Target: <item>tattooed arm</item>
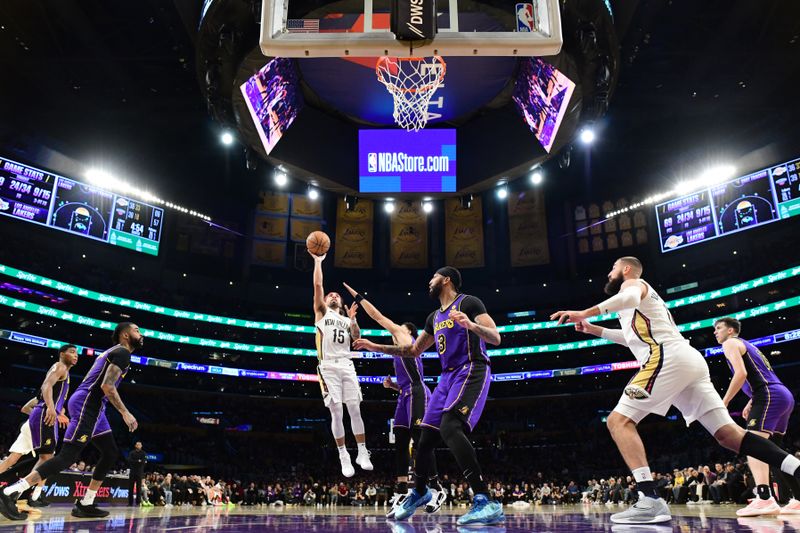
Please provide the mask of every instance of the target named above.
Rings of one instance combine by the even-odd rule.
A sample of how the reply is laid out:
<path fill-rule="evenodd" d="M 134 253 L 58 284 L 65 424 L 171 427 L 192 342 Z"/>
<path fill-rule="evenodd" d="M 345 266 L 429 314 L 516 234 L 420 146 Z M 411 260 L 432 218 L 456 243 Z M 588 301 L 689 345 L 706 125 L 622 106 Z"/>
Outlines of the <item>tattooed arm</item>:
<path fill-rule="evenodd" d="M 413 344 L 399 345 L 378 345 L 365 339 L 360 339 L 355 342 L 355 349 L 359 350 L 364 349 L 389 355 L 413 358 L 419 357 L 424 351 L 432 346 L 434 342 L 434 338 L 427 331 L 423 331 Z"/>
<path fill-rule="evenodd" d="M 118 366 L 114 364 L 109 364 L 101 385 L 102 390 L 108 400 L 119 412 L 131 432 L 137 428 L 138 424 L 135 418 L 128 410 L 122 401 L 116 386 L 116 382 L 122 375 L 122 369 Z"/>

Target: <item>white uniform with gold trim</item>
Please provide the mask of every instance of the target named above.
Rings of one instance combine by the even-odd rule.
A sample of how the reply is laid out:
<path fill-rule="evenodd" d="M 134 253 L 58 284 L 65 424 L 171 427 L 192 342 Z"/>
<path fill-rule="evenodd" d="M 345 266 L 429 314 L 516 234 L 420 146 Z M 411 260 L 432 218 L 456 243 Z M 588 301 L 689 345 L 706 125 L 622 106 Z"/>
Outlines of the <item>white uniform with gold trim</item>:
<path fill-rule="evenodd" d="M 27 420 L 21 425 L 19 435 L 10 448 L 8 452 L 17 453 L 21 455 L 26 455 L 30 453 L 36 456 L 36 454 L 33 448 L 30 427 Z"/>
<path fill-rule="evenodd" d="M 702 354 L 690 345 L 678 329 L 665 303 L 651 286 L 642 280 L 648 292 L 636 308 L 619 311 L 619 319 L 625 341 L 641 365 L 640 370 L 634 375 L 614 410 L 637 422 L 652 413 L 665 416 L 672 404 L 679 409 L 688 425 L 715 410 L 711 420 L 700 420 L 713 433 L 723 425 L 733 422 L 710 379 L 708 366 Z"/>
<path fill-rule="evenodd" d="M 318 370 L 324 403 L 327 407 L 333 402 L 337 403 L 360 402 L 362 398 L 359 382 L 352 360 L 353 353 L 351 349 L 352 343 L 350 332 L 351 323 L 350 319 L 328 308 L 324 316 L 315 323 L 316 329 L 316 343 L 319 361 Z"/>

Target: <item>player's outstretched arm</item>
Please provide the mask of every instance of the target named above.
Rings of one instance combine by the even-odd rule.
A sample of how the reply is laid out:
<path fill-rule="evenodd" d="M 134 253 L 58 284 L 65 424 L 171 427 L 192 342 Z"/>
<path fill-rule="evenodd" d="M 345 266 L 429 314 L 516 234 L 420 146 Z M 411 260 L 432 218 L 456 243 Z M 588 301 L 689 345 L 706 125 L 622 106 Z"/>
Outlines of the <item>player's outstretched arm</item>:
<path fill-rule="evenodd" d="M 403 328 L 381 313 L 375 306 L 346 283 L 342 283 L 354 299 L 356 297 L 356 302 L 361 306 L 372 319 L 385 329 L 402 344 L 411 343 L 411 339 L 406 336 L 405 342 L 398 338 L 398 334 L 402 335 Z"/>
<path fill-rule="evenodd" d="M 326 254 L 319 256 L 309 253 L 314 260 L 313 281 L 313 306 L 315 314 L 315 322 L 320 320 L 325 315 L 324 289 L 323 282 L 322 263 L 326 256 Z"/>
<path fill-rule="evenodd" d="M 591 324 L 586 321 L 583 321 L 575 323 L 575 329 L 576 331 L 592 335 L 606 339 L 623 346 L 628 346 L 621 329 L 613 329 L 605 328 Z"/>
<path fill-rule="evenodd" d="M 558 325 L 569 323 L 577 323 L 591 317 L 637 307 L 641 302 L 647 293 L 647 286 L 638 279 L 629 279 L 623 283 L 619 292 L 615 295 L 600 303 L 595 306 L 580 311 L 576 310 L 564 310 L 553 313 L 549 319 L 557 321 Z"/>
<path fill-rule="evenodd" d="M 38 399 L 34 397 L 27 402 L 22 406 L 20 410 L 23 414 L 28 415 L 32 412 L 32 410 L 38 403 Z"/>
<path fill-rule="evenodd" d="M 132 432 L 138 427 L 138 423 L 135 418 L 128 410 L 122 401 L 116 386 L 117 381 L 122 375 L 122 369 L 118 366 L 114 364 L 109 364 L 104 376 L 101 388 L 108 400 L 118 411 L 131 432 Z"/>
<path fill-rule="evenodd" d="M 723 352 L 727 360 L 729 361 L 733 371 L 733 375 L 727 391 L 722 400 L 726 407 L 741 389 L 745 382 L 748 374 L 743 361 L 741 349 L 742 345 L 738 339 L 730 338 L 722 344 Z"/>
<path fill-rule="evenodd" d="M 354 346 L 355 350 L 367 350 L 396 356 L 413 358 L 418 357 L 426 350 L 432 346 L 434 342 L 434 337 L 425 331 L 423 331 L 413 344 L 395 345 L 379 345 L 365 339 L 359 339 L 355 341 Z"/>

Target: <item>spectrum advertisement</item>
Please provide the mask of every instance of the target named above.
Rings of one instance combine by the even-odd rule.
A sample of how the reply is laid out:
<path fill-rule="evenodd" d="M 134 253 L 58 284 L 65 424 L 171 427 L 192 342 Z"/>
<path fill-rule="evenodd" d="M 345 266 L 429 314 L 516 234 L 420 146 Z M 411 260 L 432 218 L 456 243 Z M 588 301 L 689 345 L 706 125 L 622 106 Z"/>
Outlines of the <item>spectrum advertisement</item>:
<path fill-rule="evenodd" d="M 359 130 L 359 190 L 363 193 L 397 193 L 456 192 L 456 134 L 455 129 L 430 129 L 417 132 L 409 132 L 402 130 Z"/>

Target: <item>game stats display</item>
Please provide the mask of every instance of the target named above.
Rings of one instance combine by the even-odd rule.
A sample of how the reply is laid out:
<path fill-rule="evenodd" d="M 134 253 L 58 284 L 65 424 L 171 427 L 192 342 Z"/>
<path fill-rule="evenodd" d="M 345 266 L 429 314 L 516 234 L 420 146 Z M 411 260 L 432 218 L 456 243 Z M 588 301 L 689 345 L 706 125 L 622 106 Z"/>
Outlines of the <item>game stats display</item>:
<path fill-rule="evenodd" d="M 662 252 L 671 251 L 719 237 L 790 217 L 800 215 L 800 159 L 795 159 L 691 194 L 657 205 L 656 210 Z"/>
<path fill-rule="evenodd" d="M 163 217 L 163 209 L 93 187 L 74 180 L 53 174 L 0 157 L 0 214 L 58 229 L 151 255 L 158 255 Z"/>

